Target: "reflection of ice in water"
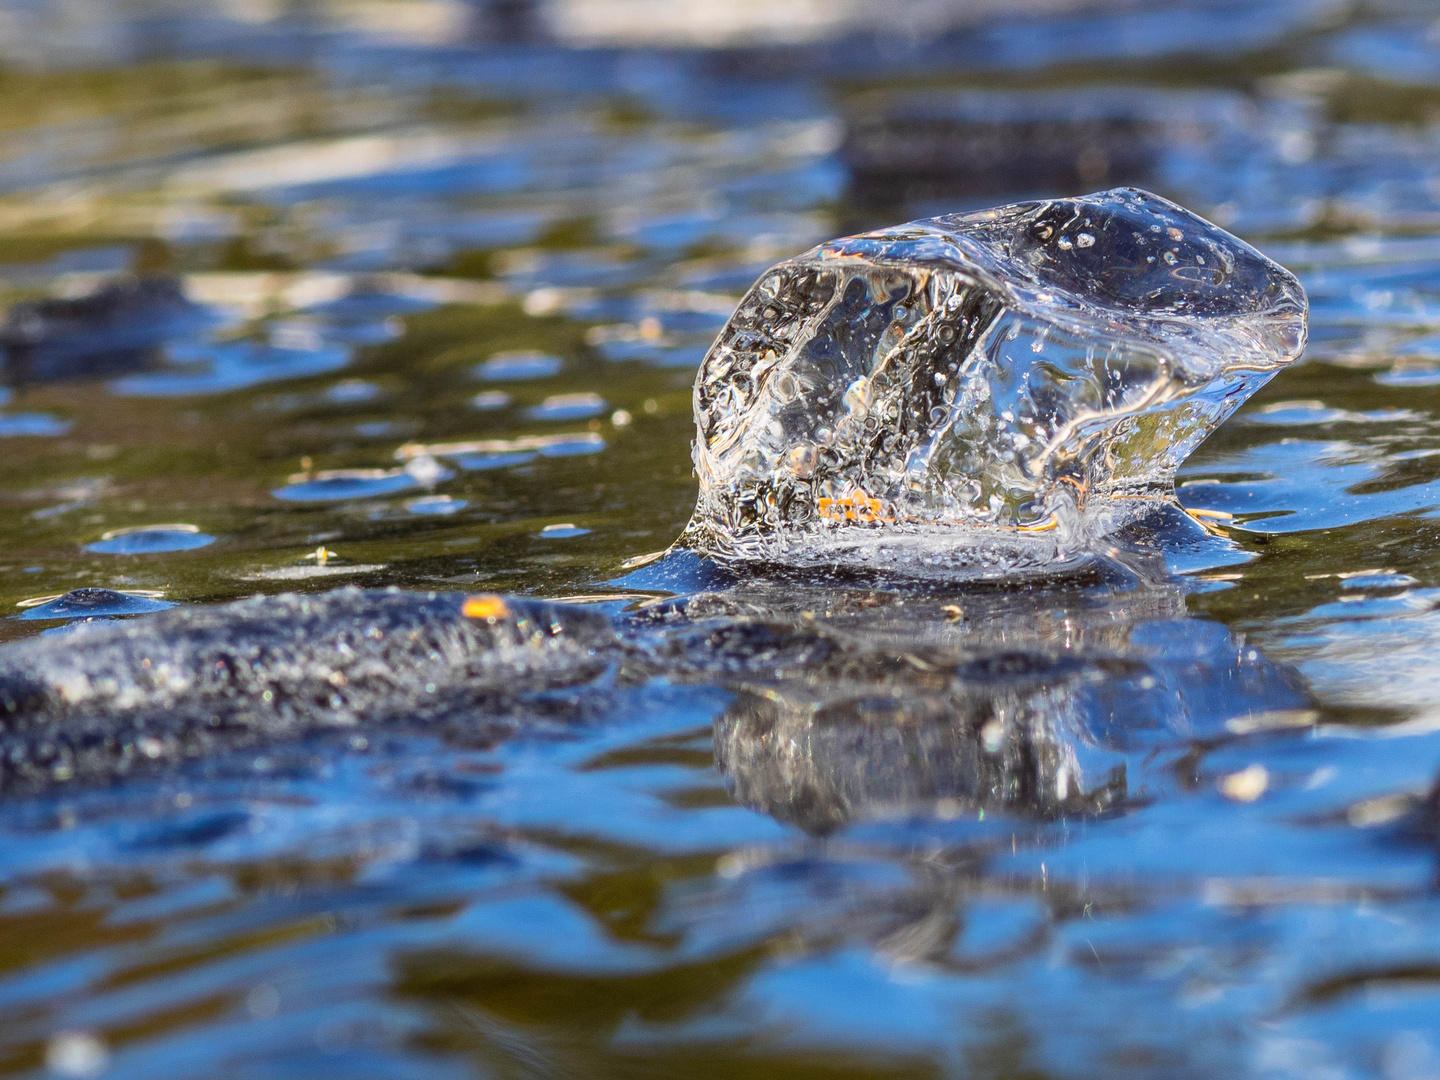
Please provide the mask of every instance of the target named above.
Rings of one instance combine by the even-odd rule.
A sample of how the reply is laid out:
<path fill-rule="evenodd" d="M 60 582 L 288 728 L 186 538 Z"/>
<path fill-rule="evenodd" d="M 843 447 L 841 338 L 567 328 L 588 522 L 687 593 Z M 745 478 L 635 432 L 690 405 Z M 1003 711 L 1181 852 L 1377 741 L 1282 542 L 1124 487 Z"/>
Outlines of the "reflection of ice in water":
<path fill-rule="evenodd" d="M 729 554 L 760 554 L 769 535 L 883 523 L 964 524 L 1049 529 L 1089 502 L 1170 493 L 1175 469 L 1199 442 L 1275 372 L 1298 356 L 1305 342 L 1306 296 L 1294 277 L 1247 245 L 1166 200 L 1130 188 L 1079 199 L 1024 204 L 963 216 L 937 218 L 830 243 L 775 268 L 751 290 L 707 357 L 696 382 L 696 465 L 702 491 L 686 538 L 698 547 Z"/>
<path fill-rule="evenodd" d="M 1068 588 L 967 593 L 947 598 L 810 586 L 751 577 L 726 591 L 695 594 L 675 604 L 696 622 L 676 625 L 665 648 L 678 667 L 720 678 L 736 696 L 713 727 L 716 763 L 737 800 L 817 832 L 857 819 L 1003 812 L 1038 817 L 1093 814 L 1144 789 L 1168 788 L 1166 756 L 1156 751 L 1222 733 L 1231 719 L 1303 713 L 1310 703 L 1297 677 L 1215 623 L 1186 617 L 1185 590 L 1172 579 L 1121 589 L 1125 601 L 1090 605 Z M 1136 556 L 1130 569 L 1146 573 L 1147 559 Z M 725 634 L 715 631 L 728 618 L 736 622 Z"/>

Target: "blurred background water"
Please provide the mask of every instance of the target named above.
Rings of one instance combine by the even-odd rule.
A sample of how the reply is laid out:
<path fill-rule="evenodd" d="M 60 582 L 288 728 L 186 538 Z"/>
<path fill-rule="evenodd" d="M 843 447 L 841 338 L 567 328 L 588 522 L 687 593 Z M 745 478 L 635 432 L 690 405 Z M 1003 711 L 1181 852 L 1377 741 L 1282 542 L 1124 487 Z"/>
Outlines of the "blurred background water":
<path fill-rule="evenodd" d="M 880 585 L 715 599 L 711 630 L 822 617 L 856 661 L 842 670 L 805 657 L 736 677 L 657 678 L 609 692 L 585 720 L 472 739 L 398 731 L 282 746 L 96 787 L 9 796 L 0 809 L 0 1074 L 87 1077 L 796 1077 L 1440 1077 L 1440 921 L 1432 786 L 1440 748 L 1440 9 L 1408 0 L 771 0 L 705 4 L 679 0 L 5 0 L 0 5 L 0 329 L 0 640 L 61 633 L 76 620 L 350 583 L 592 599 L 621 619 L 667 582 L 616 584 L 624 560 L 668 545 L 692 508 L 690 382 L 707 345 L 762 268 L 830 236 L 937 212 L 1134 182 L 1179 200 L 1301 274 L 1312 301 L 1310 349 L 1194 455 L 1178 492 L 1188 506 L 1236 515 L 1203 551 L 1174 547 L 1148 583 L 939 602 Z M 964 700 L 917 677 L 955 622 L 966 641 L 1019 641 L 1052 664 L 1083 645 L 1123 657 L 1087 667 L 968 668 Z M 1009 709 L 1071 726 L 1038 749 L 1059 791 L 985 779 L 986 717 Z M 124 593 L 98 607 L 45 605 L 82 586 Z M 978 742 L 955 741 L 956 716 L 974 714 Z"/>

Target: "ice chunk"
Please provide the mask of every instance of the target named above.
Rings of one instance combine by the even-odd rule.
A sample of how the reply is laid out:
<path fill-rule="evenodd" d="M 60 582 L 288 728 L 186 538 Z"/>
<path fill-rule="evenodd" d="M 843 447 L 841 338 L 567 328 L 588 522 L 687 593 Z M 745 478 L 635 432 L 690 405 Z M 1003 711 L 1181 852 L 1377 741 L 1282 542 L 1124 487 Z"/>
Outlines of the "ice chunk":
<path fill-rule="evenodd" d="M 1307 300 L 1297 278 L 1246 244 L 1172 202 L 1138 189 L 1120 188 L 1079 198 L 1021 203 L 973 214 L 937 217 L 828 243 L 773 268 L 749 292 L 705 358 L 695 385 L 697 508 L 682 543 L 722 557 L 771 557 L 801 539 L 866 525 L 983 526 L 1067 532 L 1083 510 L 1124 498 L 1170 496 L 1176 468 L 1237 406 L 1304 349 Z"/>
<path fill-rule="evenodd" d="M 176 607 L 135 621 L 85 624 L 63 638 L 36 638 L 0 646 L 0 795 L 62 782 L 109 781 L 143 766 L 160 766 L 257 745 L 269 746 L 334 730 L 365 730 L 378 725 L 455 723 L 471 738 L 496 731 L 502 715 L 535 692 L 586 683 L 606 667 L 615 639 L 606 617 L 583 608 L 488 594 L 420 593 L 350 588 L 317 595 L 262 596 L 225 605 Z"/>

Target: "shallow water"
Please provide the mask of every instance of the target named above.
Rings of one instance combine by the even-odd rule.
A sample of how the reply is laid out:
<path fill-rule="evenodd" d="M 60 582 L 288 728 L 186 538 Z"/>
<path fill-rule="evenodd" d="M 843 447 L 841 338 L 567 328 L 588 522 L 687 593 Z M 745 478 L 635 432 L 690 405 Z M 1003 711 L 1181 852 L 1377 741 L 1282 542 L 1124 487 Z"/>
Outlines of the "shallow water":
<path fill-rule="evenodd" d="M 90 294 L 126 272 L 176 279 L 189 303 L 157 294 L 77 348 L 9 347 L 0 421 L 0 640 L 63 635 L 76 619 L 164 617 L 157 608 L 351 584 L 579 599 L 612 616 L 649 659 L 528 703 L 508 723 L 377 724 L 141 772 L 114 785 L 56 783 L 0 805 L 0 1074 L 133 1077 L 809 1076 L 1432 1076 L 1440 1074 L 1440 903 L 1430 790 L 1440 751 L 1440 25 L 1427 4 L 1064 5 L 872 32 L 867 21 L 746 27 L 640 18 L 599 28 L 572 2 L 527 23 L 524 6 L 388 2 L 273 12 L 5 5 L 0 131 L 0 273 L 7 303 Z M 670 544 L 693 509 L 691 386 L 699 359 L 743 291 L 768 264 L 848 230 L 1115 182 L 1143 183 L 1234 230 L 1301 276 L 1312 302 L 1310 349 L 1208 440 L 1180 471 L 1180 500 L 1212 517 L 1214 534 L 1170 520 L 1117 561 L 1058 581 L 966 588 L 878 571 L 842 582 L 719 580 L 673 560 L 629 573 L 621 563 Z M 93 586 L 136 598 L 51 608 L 51 597 Z M 955 139 L 986 169 L 946 163 Z M 879 166 L 909 153 L 905 184 Z"/>

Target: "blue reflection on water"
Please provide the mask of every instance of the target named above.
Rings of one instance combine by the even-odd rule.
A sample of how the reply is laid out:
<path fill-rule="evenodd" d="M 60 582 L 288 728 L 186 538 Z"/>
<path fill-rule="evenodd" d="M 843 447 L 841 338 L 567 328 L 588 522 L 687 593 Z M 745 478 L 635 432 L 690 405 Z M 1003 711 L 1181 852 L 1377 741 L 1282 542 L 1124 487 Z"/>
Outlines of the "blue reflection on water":
<path fill-rule="evenodd" d="M 192 550 L 207 546 L 215 542 L 215 536 L 201 532 L 197 527 L 188 525 L 141 526 L 107 533 L 100 539 L 85 545 L 85 550 L 103 554 L 133 555 Z"/>

